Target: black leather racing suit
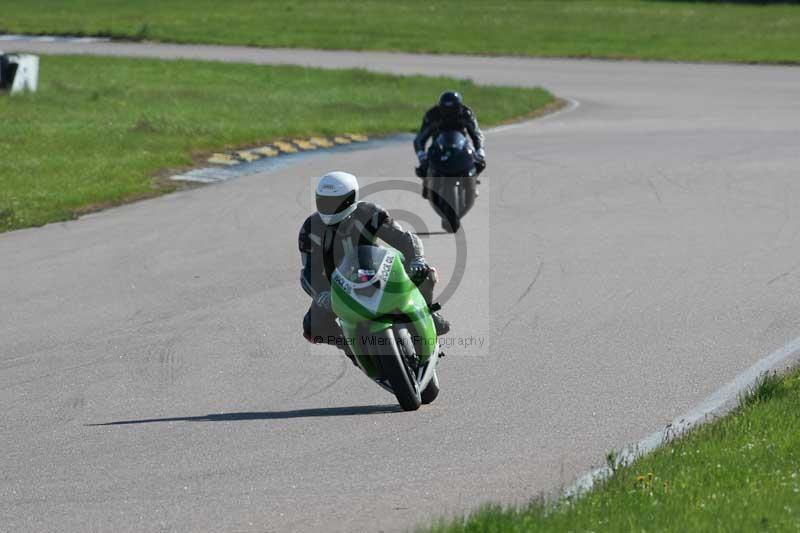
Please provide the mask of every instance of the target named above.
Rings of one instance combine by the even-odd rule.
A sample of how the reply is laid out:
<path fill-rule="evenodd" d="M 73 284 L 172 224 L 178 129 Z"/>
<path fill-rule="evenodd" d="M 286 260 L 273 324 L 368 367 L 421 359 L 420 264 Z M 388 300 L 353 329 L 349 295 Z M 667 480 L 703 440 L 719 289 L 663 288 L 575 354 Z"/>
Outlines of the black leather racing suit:
<path fill-rule="evenodd" d="M 348 252 L 360 245 L 371 245 L 379 238 L 403 254 L 406 268 L 412 260 L 424 257 L 423 245 L 418 236 L 403 230 L 381 206 L 367 202 L 358 202 L 355 212 L 338 224 L 327 226 L 316 212 L 306 219 L 299 232 L 299 249 L 302 260 L 301 285 L 305 292 L 314 299 L 303 320 L 303 334 L 311 342 L 334 344 L 341 347 L 341 330 L 335 320 L 335 316 L 330 310 L 318 305 L 316 299 L 319 294 L 330 289 L 330 278 L 336 267 Z M 429 306 L 433 296 L 434 274 L 429 270 L 427 277 L 417 285 Z"/>
<path fill-rule="evenodd" d="M 470 137 L 476 152 L 484 148 L 484 137 L 474 113 L 468 106 L 461 104 L 458 110 L 451 112 L 444 112 L 438 105 L 431 108 L 425 113 L 421 127 L 414 141 L 414 148 L 417 153 L 424 151 L 428 140 L 443 131 L 460 131 Z"/>

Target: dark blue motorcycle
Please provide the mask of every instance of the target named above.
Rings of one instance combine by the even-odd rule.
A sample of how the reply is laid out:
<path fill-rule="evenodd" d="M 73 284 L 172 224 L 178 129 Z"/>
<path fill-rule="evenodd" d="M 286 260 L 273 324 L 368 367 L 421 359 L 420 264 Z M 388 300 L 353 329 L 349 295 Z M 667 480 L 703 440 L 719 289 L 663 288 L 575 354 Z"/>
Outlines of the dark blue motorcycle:
<path fill-rule="evenodd" d="M 476 156 L 475 151 L 465 135 L 459 131 L 446 131 L 439 134 L 429 148 L 427 154 L 427 169 L 418 169 L 418 175 L 422 174 L 425 183 L 423 196 L 427 198 L 436 212 L 442 218 L 442 229 L 453 234 L 460 228 L 461 220 L 473 206 L 477 195 L 478 177 L 485 167 L 485 162 Z"/>

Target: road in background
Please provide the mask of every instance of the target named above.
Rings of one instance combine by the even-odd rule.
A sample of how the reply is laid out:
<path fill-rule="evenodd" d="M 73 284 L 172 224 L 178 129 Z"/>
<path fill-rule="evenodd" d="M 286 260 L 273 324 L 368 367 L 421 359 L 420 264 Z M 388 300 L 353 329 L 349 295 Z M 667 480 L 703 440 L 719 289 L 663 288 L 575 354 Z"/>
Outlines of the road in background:
<path fill-rule="evenodd" d="M 334 349 L 304 345 L 299 326 L 308 302 L 298 285 L 297 230 L 311 208 L 312 178 L 334 168 L 379 178 L 410 175 L 414 160 L 412 147 L 404 144 L 304 158 L 271 172 L 117 208 L 75 221 L 0 235 L 0 384 L 2 456 L 0 460 L 0 522 L 10 530 L 353 530 L 404 529 L 490 501 L 517 502 L 564 485 L 602 459 L 603 454 L 654 431 L 800 332 L 800 215 L 795 207 L 800 196 L 800 68 L 431 56 L 141 44 L 2 43 L 5 51 L 92 53 L 368 68 L 387 72 L 467 76 L 481 83 L 540 85 L 581 104 L 573 111 L 488 134 L 489 168 L 481 197 L 464 222 L 469 254 L 466 278 L 444 311 L 454 325 L 451 339 L 485 335 L 487 350 L 453 347 L 441 364 L 441 398 L 416 413 L 396 413 L 394 398 L 369 382 Z M 430 230 L 439 229 L 427 203 L 412 194 L 392 190 L 374 196 L 384 207 L 417 213 Z M 447 282 L 456 258 L 452 237 L 434 234 L 423 241 Z"/>

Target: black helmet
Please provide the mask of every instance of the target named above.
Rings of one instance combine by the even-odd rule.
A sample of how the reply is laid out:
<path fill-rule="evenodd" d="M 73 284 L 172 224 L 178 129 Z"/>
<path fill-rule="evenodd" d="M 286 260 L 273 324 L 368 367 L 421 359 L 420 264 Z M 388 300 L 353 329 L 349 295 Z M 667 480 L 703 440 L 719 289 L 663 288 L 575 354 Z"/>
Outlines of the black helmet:
<path fill-rule="evenodd" d="M 439 106 L 443 111 L 448 110 L 453 110 L 457 109 L 461 106 L 462 102 L 462 97 L 460 93 L 453 91 L 447 91 L 442 93 L 439 99 Z"/>

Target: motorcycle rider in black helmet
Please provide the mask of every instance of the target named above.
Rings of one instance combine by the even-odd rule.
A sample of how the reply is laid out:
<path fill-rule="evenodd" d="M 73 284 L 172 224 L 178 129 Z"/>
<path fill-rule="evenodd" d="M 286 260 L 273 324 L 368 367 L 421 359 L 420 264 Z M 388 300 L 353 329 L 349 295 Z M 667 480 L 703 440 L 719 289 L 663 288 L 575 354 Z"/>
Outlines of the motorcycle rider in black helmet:
<path fill-rule="evenodd" d="M 384 208 L 372 203 L 359 201 L 359 187 L 356 177 L 349 173 L 336 171 L 327 174 L 320 179 L 316 189 L 316 211 L 304 221 L 299 234 L 299 249 L 302 261 L 301 286 L 313 301 L 303 320 L 303 335 L 309 342 L 334 344 L 352 358 L 331 306 L 330 277 L 346 253 L 362 245 L 371 245 L 379 238 L 402 253 L 405 259 L 404 266 L 409 276 L 416 284 L 430 307 L 432 303 L 436 271 L 427 265 L 421 240 L 416 234 L 403 230 Z M 449 332 L 450 324 L 438 313 L 432 314 L 438 336 Z"/>
<path fill-rule="evenodd" d="M 453 91 L 446 91 L 440 96 L 438 104 L 428 110 L 425 114 L 419 131 L 414 140 L 414 147 L 420 165 L 415 169 L 417 175 L 423 179 L 423 197 L 427 199 L 429 190 L 427 173 L 428 167 L 426 144 L 429 139 L 434 138 L 442 131 L 460 131 L 470 137 L 475 151 L 476 165 L 479 173 L 486 168 L 484 142 L 484 136 L 478 124 L 477 118 L 472 110 L 464 104 L 460 93 Z"/>

